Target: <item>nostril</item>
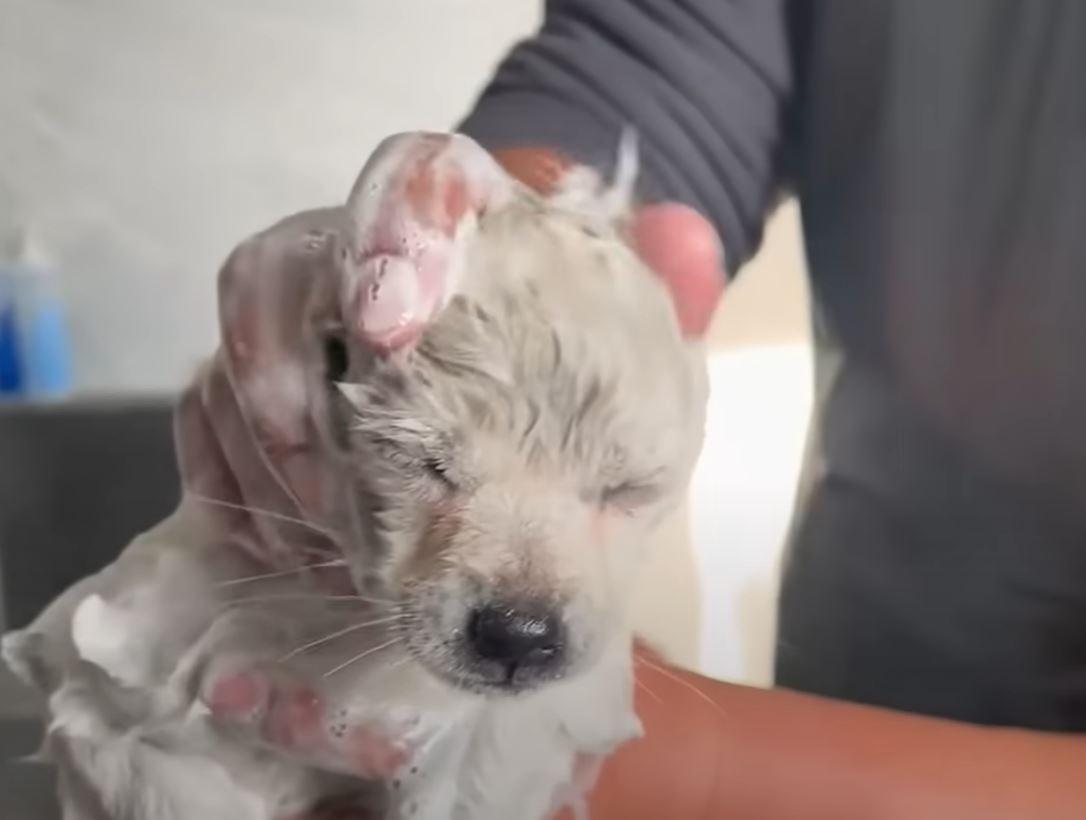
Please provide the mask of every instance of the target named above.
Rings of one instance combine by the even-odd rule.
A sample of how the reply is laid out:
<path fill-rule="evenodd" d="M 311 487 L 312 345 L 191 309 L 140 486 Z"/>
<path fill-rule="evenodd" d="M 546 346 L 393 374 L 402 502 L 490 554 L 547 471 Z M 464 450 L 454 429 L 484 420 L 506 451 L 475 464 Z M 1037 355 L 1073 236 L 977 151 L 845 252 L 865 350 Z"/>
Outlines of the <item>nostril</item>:
<path fill-rule="evenodd" d="M 563 629 L 559 617 L 552 611 L 529 610 L 505 605 L 489 605 L 477 609 L 471 614 L 468 629 L 468 638 L 476 654 L 482 659 L 499 663 L 511 672 L 527 666 L 544 666 L 556 662 L 563 650 Z"/>

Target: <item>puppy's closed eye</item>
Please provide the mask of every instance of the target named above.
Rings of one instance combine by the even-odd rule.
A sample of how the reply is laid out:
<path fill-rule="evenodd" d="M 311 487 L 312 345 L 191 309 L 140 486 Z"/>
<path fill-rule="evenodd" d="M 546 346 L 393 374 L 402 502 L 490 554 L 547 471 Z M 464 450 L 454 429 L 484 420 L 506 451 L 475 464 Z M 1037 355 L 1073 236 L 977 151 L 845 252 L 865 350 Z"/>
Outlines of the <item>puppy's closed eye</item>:
<path fill-rule="evenodd" d="M 458 485 L 454 478 L 453 471 L 448 460 L 439 456 L 427 455 L 422 460 L 421 465 L 427 475 L 435 481 L 440 483 L 450 490 L 454 490 L 458 489 Z"/>
<path fill-rule="evenodd" d="M 631 481 L 618 484 L 605 488 L 601 494 L 600 499 L 602 505 L 632 514 L 656 501 L 661 497 L 663 490 L 657 483 Z"/>
<path fill-rule="evenodd" d="M 463 479 L 455 466 L 450 447 L 446 443 L 428 442 L 393 435 L 379 436 L 370 436 L 370 445 L 380 459 L 388 465 L 403 479 L 409 483 L 426 481 L 431 490 L 448 493 L 461 489 Z"/>

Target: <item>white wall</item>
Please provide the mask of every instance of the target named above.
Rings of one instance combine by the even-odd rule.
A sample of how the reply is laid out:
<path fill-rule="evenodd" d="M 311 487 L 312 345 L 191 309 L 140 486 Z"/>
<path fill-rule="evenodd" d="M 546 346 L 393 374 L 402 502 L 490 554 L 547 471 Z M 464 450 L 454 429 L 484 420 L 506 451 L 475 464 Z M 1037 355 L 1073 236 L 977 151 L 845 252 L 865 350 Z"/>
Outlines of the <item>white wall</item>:
<path fill-rule="evenodd" d="M 424 128 L 447 129 L 465 110 L 494 63 L 514 39 L 533 30 L 541 14 L 539 0 L 0 0 L 0 231 L 28 225 L 65 274 L 73 316 L 79 388 L 90 391 L 170 390 L 182 383 L 216 339 L 213 280 L 220 262 L 238 240 L 292 211 L 340 201 L 375 142 L 392 131 Z"/>

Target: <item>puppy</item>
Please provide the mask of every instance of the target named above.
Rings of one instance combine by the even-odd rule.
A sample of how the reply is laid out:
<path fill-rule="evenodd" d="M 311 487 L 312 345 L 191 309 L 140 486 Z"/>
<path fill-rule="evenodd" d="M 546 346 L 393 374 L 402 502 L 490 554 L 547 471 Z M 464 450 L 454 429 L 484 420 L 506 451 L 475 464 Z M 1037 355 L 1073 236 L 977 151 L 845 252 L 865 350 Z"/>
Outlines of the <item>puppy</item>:
<path fill-rule="evenodd" d="M 299 521 L 275 513 L 276 544 L 255 549 L 222 525 L 215 499 L 189 493 L 169 520 L 135 539 L 115 563 L 67 591 L 28 628 L 4 638 L 4 656 L 18 673 L 49 696 L 47 752 L 60 769 L 65 818 L 271 820 L 348 807 L 366 817 L 537 820 L 565 805 L 579 805 L 598 761 L 641 730 L 633 709 L 632 649 L 626 607 L 649 532 L 681 500 L 700 447 L 707 387 L 701 350 L 681 334 L 667 290 L 622 241 L 634 165 L 627 149 L 616 185 L 606 191 L 592 175 L 571 177 L 557 195 L 545 200 L 507 177 L 482 149 L 461 135 L 403 134 L 385 141 L 362 171 L 345 207 L 297 215 L 273 229 L 295 253 L 328 259 L 327 281 L 304 283 L 307 346 L 299 362 L 269 365 L 261 352 L 274 341 L 244 328 L 248 305 L 238 272 L 263 265 L 260 241 L 240 245 L 222 271 L 223 361 L 261 429 L 282 432 L 300 418 L 319 440 L 319 478 L 298 502 Z"/>

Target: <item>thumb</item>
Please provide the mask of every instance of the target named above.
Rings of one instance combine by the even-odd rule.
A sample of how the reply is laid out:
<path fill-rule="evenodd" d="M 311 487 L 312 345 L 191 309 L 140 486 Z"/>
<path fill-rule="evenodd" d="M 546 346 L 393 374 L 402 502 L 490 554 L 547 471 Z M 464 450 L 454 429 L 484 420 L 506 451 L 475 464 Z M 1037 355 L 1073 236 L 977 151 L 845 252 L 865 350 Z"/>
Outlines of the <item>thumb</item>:
<path fill-rule="evenodd" d="M 723 249 L 718 234 L 708 220 L 692 208 L 676 203 L 662 203 L 643 207 L 635 214 L 630 228 L 633 247 L 647 265 L 660 276 L 670 291 L 682 331 L 687 337 L 702 337 L 707 331 L 724 288 L 725 281 Z"/>

